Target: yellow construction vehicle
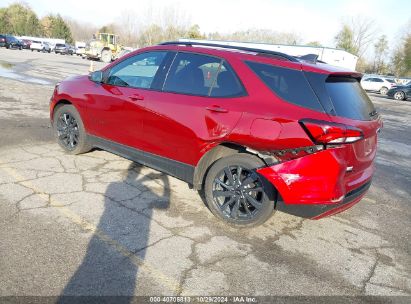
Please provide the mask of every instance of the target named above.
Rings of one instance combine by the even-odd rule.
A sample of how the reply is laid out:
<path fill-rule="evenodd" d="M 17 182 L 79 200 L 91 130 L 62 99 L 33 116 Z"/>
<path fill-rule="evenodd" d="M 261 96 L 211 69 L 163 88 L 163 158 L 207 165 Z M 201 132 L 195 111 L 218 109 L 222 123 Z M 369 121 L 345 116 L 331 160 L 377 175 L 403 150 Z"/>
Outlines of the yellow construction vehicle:
<path fill-rule="evenodd" d="M 93 39 L 87 43 L 85 51 L 85 56 L 89 59 L 98 59 L 102 61 L 107 63 L 112 61 L 116 59 L 122 50 L 123 49 L 119 42 L 119 36 L 109 33 L 97 33 Z"/>

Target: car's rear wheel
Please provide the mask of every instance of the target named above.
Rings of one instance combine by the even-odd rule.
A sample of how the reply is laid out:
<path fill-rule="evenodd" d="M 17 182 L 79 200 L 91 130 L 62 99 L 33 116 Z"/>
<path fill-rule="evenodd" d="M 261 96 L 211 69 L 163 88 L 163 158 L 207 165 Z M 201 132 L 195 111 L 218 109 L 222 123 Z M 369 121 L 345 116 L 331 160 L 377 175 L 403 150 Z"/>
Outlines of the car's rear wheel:
<path fill-rule="evenodd" d="M 207 204 L 211 212 L 216 216 L 232 226 L 241 227 L 247 227 L 256 226 L 262 224 L 272 215 L 274 208 L 274 188 L 267 180 L 256 172 L 257 168 L 264 166 L 264 164 L 257 156 L 241 153 L 223 158 L 214 163 L 207 174 L 205 182 L 205 196 Z"/>
<path fill-rule="evenodd" d="M 394 99 L 397 100 L 403 100 L 405 99 L 405 95 L 404 92 L 400 91 L 396 92 L 394 95 Z"/>
<path fill-rule="evenodd" d="M 388 88 L 386 87 L 382 87 L 379 92 L 380 92 L 381 95 L 386 95 L 388 91 Z"/>
<path fill-rule="evenodd" d="M 87 139 L 87 135 L 81 118 L 78 112 L 74 106 L 70 105 L 64 105 L 59 107 L 55 111 L 53 121 L 53 127 L 56 138 L 59 144 L 67 153 L 72 154 L 79 154 L 87 152 L 93 147 L 88 143 Z"/>

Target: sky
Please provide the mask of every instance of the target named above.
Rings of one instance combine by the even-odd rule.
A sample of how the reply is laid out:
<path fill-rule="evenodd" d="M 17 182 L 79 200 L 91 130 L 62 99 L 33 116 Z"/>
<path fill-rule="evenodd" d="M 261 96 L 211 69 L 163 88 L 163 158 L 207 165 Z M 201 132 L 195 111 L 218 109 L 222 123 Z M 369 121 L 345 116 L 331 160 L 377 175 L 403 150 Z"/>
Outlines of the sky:
<path fill-rule="evenodd" d="M 24 0 L 41 18 L 49 13 L 59 14 L 100 26 L 120 20 L 125 11 L 134 12 L 135 16 L 143 22 L 148 19 L 146 14 L 174 8 L 192 24 L 199 24 L 201 32 L 205 33 L 217 31 L 226 33 L 254 28 L 269 29 L 281 32 L 292 32 L 298 34 L 305 42 L 318 41 L 327 46 L 333 47 L 335 35 L 341 27 L 342 22 L 353 16 L 361 16 L 374 19 L 377 33 L 387 35 L 391 44 L 395 44 L 399 37 L 399 32 L 411 18 L 411 2 L 407 0 L 293 0 L 286 1 L 268 0 L 208 0 L 204 1 L 190 0 L 120 0 L 109 1 L 97 0 L 73 1 L 48 0 Z M 0 0 L 0 7 L 6 6 L 14 2 L 14 0 Z"/>

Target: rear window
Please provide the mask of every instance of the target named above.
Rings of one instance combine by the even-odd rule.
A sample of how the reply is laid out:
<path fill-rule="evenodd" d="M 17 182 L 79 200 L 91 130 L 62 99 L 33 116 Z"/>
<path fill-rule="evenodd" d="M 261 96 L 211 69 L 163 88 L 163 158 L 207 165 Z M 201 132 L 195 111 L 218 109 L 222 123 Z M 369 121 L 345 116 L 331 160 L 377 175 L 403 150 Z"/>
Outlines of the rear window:
<path fill-rule="evenodd" d="M 370 120 L 375 113 L 375 108 L 371 101 L 356 79 L 343 77 L 328 77 L 325 83 L 326 90 L 331 100 L 335 110 L 336 115 L 357 120 Z"/>
<path fill-rule="evenodd" d="M 302 71 L 274 66 L 271 65 L 248 61 L 246 63 L 257 76 L 278 96 L 284 100 L 297 105 L 314 110 L 323 112 L 324 111 L 319 101 L 304 75 Z"/>
<path fill-rule="evenodd" d="M 396 82 L 392 79 L 385 79 L 386 81 L 391 83 L 395 83 Z"/>

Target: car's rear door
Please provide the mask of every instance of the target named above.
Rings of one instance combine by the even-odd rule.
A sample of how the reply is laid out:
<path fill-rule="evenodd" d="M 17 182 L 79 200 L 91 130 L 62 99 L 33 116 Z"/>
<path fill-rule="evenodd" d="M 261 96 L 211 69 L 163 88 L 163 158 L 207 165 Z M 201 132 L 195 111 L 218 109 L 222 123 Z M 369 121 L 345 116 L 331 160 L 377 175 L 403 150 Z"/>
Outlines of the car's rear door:
<path fill-rule="evenodd" d="M 192 165 L 195 165 L 208 143 L 223 140 L 235 126 L 241 116 L 239 101 L 245 98 L 245 92 L 234 72 L 225 61 L 217 57 L 187 52 L 179 52 L 173 61 L 164 84 L 162 93 L 157 93 L 144 105 L 147 109 L 143 124 L 147 151 L 164 157 L 173 161 L 177 161 Z"/>

